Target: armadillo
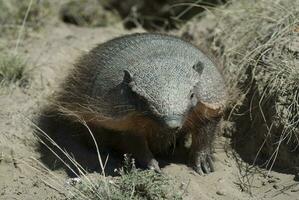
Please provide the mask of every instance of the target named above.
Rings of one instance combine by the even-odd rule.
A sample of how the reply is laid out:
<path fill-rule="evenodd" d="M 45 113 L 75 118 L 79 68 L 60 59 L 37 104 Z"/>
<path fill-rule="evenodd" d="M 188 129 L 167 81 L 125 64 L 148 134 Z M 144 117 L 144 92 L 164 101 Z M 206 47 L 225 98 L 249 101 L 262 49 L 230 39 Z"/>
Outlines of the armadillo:
<path fill-rule="evenodd" d="M 224 81 L 215 64 L 200 49 L 188 42 L 176 37 L 167 35 L 150 33 L 128 35 L 113 39 L 97 46 L 88 53 L 81 57 L 64 83 L 56 101 L 60 106 L 60 111 L 67 116 L 83 120 L 93 129 L 101 144 L 124 153 L 130 153 L 141 166 L 160 171 L 159 163 L 154 156 L 162 152 L 168 152 L 170 147 L 181 135 L 190 135 L 192 142 L 190 149 L 186 156 L 191 167 L 199 174 L 214 172 L 212 149 L 216 131 L 225 105 L 226 93 Z"/>

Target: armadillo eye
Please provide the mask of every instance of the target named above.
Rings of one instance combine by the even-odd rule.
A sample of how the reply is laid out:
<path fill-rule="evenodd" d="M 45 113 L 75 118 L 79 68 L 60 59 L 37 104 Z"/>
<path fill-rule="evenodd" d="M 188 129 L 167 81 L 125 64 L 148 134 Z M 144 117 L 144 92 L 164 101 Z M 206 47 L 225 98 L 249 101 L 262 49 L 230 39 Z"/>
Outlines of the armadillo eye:
<path fill-rule="evenodd" d="M 198 62 L 192 66 L 193 69 L 200 75 L 201 75 L 204 69 L 204 64 L 203 63 L 199 61 L 200 62 Z"/>
<path fill-rule="evenodd" d="M 197 99 L 196 95 L 193 93 L 191 93 L 190 98 L 192 106 L 196 106 L 198 100 Z"/>

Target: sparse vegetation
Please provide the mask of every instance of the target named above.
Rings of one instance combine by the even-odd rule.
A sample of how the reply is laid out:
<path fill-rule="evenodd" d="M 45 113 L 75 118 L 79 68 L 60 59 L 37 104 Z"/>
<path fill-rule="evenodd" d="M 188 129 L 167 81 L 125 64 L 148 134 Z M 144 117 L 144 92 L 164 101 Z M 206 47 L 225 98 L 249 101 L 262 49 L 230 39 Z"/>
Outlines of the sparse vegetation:
<path fill-rule="evenodd" d="M 166 176 L 155 172 L 152 170 L 145 170 L 135 169 L 134 161 L 129 159 L 129 157 L 125 156 L 124 164 L 122 168 L 118 170 L 120 176 L 114 178 L 104 179 L 100 176 L 91 182 L 94 184 L 87 181 L 82 181 L 78 183 L 74 186 L 80 192 L 75 192 L 73 196 L 70 199 L 74 200 L 81 199 L 102 200 L 103 199 L 122 200 L 126 199 L 137 200 L 164 200 L 162 199 L 181 200 L 182 198 L 182 191 L 176 188 L 177 184 L 173 180 Z"/>
<path fill-rule="evenodd" d="M 52 13 L 51 5 L 49 0 L 42 0 L 44 1 L 36 0 L 26 0 L 22 1 L 14 0 L 6 1 L 8 0 L 0 0 L 0 37 L 1 37 L 10 33 L 17 33 L 22 25 L 26 15 L 27 15 L 26 20 L 26 28 L 37 29 L 43 25 L 48 22 L 47 17 Z"/>
<path fill-rule="evenodd" d="M 21 57 L 17 55 L 9 54 L 5 54 L 0 56 L 0 85 L 7 85 L 15 83 L 21 85 L 25 84 L 28 80 L 28 75 L 27 70 L 28 70 L 27 66 L 27 62 Z"/>

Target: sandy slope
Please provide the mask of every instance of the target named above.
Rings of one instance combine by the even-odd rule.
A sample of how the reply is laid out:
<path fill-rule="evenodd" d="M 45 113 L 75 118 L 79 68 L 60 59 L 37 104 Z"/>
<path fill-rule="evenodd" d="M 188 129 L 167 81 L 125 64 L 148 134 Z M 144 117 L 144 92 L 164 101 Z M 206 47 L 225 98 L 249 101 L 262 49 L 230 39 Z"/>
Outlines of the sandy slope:
<path fill-rule="evenodd" d="M 47 103 L 47 99 L 55 91 L 71 65 L 81 53 L 88 50 L 97 44 L 112 38 L 130 32 L 120 27 L 112 27 L 95 29 L 81 28 L 59 24 L 55 27 L 48 27 L 44 31 L 34 38 L 26 40 L 20 50 L 25 52 L 28 57 L 29 64 L 34 67 L 32 70 L 32 78 L 30 87 L 26 89 L 21 89 L 17 88 L 0 96 L 0 199 L 62 199 L 65 197 L 56 190 L 56 186 L 49 182 L 48 175 L 50 172 L 33 169 L 39 165 L 33 160 L 41 157 L 40 153 L 37 149 L 37 141 L 33 134 L 33 129 L 28 119 L 31 119 L 38 114 L 40 108 Z M 206 176 L 199 176 L 189 169 L 184 165 L 174 164 L 165 167 L 163 171 L 179 180 L 186 189 L 184 197 L 188 199 L 225 199 L 229 200 L 234 199 L 299 199 L 299 187 L 298 182 L 293 181 L 294 176 L 272 172 L 270 176 L 266 176 L 267 172 L 253 168 L 249 174 L 243 179 L 241 175 L 245 174 L 244 170 L 251 167 L 235 158 L 231 152 L 225 153 L 224 148 L 228 143 L 227 139 L 220 137 L 217 142 L 216 149 L 216 172 Z M 66 180 L 67 177 L 64 171 L 54 171 L 53 173 L 62 180 Z M 247 184 L 252 184 L 251 188 L 252 196 L 241 189 Z"/>

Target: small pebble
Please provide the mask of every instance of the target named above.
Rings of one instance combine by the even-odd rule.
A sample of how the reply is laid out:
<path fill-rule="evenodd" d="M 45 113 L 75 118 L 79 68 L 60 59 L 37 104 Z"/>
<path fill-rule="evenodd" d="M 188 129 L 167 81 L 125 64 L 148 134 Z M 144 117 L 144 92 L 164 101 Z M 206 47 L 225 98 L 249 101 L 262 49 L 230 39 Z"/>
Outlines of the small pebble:
<path fill-rule="evenodd" d="M 273 186 L 274 189 L 279 189 L 279 186 L 275 184 Z"/>
<path fill-rule="evenodd" d="M 262 181 L 262 185 L 265 186 L 266 184 L 266 182 L 264 181 Z"/>
<path fill-rule="evenodd" d="M 269 178 L 268 183 L 275 183 L 278 182 L 274 179 L 270 179 Z"/>
<path fill-rule="evenodd" d="M 4 158 L 3 152 L 1 152 L 0 157 L 0 164 Z"/>
<path fill-rule="evenodd" d="M 74 178 L 70 178 L 67 180 L 66 181 L 67 186 L 68 185 L 75 186 L 76 184 L 81 182 L 81 179 L 78 177 Z"/>
<path fill-rule="evenodd" d="M 224 179 L 223 178 L 219 178 L 218 181 L 219 183 L 223 183 L 224 181 Z"/>
<path fill-rule="evenodd" d="M 225 194 L 225 192 L 221 190 L 217 190 L 219 191 L 216 191 L 216 194 L 220 196 L 224 196 Z"/>

